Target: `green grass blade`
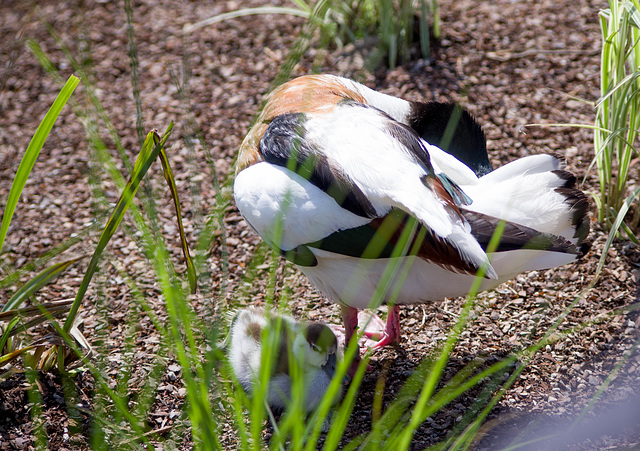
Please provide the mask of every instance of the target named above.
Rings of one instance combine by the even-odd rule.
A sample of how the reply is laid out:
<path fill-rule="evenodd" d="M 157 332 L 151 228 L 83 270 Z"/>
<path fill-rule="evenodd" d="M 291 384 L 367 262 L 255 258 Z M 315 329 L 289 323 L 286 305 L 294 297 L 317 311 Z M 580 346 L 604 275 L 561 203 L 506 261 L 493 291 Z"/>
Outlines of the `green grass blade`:
<path fill-rule="evenodd" d="M 125 0 L 124 6 L 126 17 L 126 24 L 127 36 L 129 43 L 129 57 L 131 72 L 132 90 L 136 113 L 136 129 L 140 145 L 142 145 L 145 137 L 144 130 L 142 108 L 142 104 L 140 94 L 140 79 L 139 62 L 134 32 L 133 6 L 131 0 Z"/>
<path fill-rule="evenodd" d="M 466 325 L 471 310 L 475 304 L 475 297 L 478 292 L 486 270 L 486 266 L 481 266 L 471 287 L 459 318 L 450 332 L 446 341 L 443 346 L 439 356 L 434 365 L 432 370 L 425 379 L 422 389 L 419 395 L 407 426 L 395 433 L 395 442 L 398 449 L 408 449 L 415 430 L 426 418 L 425 413 L 428 409 L 428 405 L 442 376 L 445 367 L 448 361 L 451 353 Z M 504 230 L 505 223 L 502 221 L 498 224 L 487 248 L 487 254 L 491 254 L 496 249 Z"/>
<path fill-rule="evenodd" d="M 4 241 L 8 232 L 9 226 L 20 196 L 35 163 L 43 146 L 61 111 L 73 93 L 80 81 L 76 76 L 71 75 L 41 122 L 27 148 L 15 176 L 7 201 L 3 214 L 3 218 L 0 227 L 0 253 L 1 253 Z"/>
<path fill-rule="evenodd" d="M 44 408 L 44 402 L 38 381 L 39 376 L 37 371 L 28 368 L 25 372 L 25 377 L 29 384 L 28 392 L 28 399 L 32 406 L 31 411 L 31 417 L 33 429 L 34 441 L 34 448 L 39 451 L 49 449 L 49 445 L 47 437 L 47 433 L 43 414 Z"/>
<path fill-rule="evenodd" d="M 34 294 L 54 279 L 56 278 L 70 266 L 85 257 L 83 256 L 55 264 L 41 272 L 35 277 L 23 285 L 20 289 L 16 291 L 7 303 L 0 310 L 0 312 L 6 312 L 17 308 L 28 298 Z"/>
<path fill-rule="evenodd" d="M 36 347 L 32 345 L 22 348 L 18 349 L 3 355 L 0 355 L 0 366 L 3 366 L 8 363 L 16 359 L 26 352 L 30 350 L 35 348 Z"/>
<path fill-rule="evenodd" d="M 181 245 L 187 268 L 187 274 L 190 287 L 192 293 L 195 293 L 197 286 L 196 273 L 194 264 L 191 257 L 184 229 L 177 187 L 176 188 L 175 178 L 171 169 L 167 155 L 163 148 L 162 148 L 159 155 L 163 168 L 163 173 L 171 194 L 174 205 L 179 232 L 181 241 Z"/>
<path fill-rule="evenodd" d="M 356 397 L 367 367 L 367 361 L 362 361 L 365 363 L 359 366 L 346 394 L 343 401 L 340 406 L 335 417 L 332 422 L 331 427 L 325 441 L 324 450 L 333 450 L 338 449 L 339 443 L 343 436 L 353 409 L 355 405 Z"/>
<path fill-rule="evenodd" d="M 104 249 L 115 232 L 132 202 L 141 181 L 151 165 L 157 158 L 169 135 L 173 127 L 171 122 L 161 140 L 156 132 L 150 132 L 147 137 L 144 143 L 135 165 L 134 170 L 126 187 L 115 207 L 107 223 L 97 246 L 95 250 L 80 286 L 70 312 L 64 324 L 63 330 L 68 333 L 72 326 L 87 288 L 97 268 L 98 262 Z"/>
<path fill-rule="evenodd" d="M 611 228 L 603 249 L 594 277 L 596 280 L 604 266 L 605 261 L 608 254 L 608 251 L 617 235 L 626 215 L 634 200 L 640 196 L 640 187 L 638 187 L 626 198 L 623 205 L 620 209 Z"/>
<path fill-rule="evenodd" d="M 99 99 L 97 89 L 93 87 L 90 81 L 90 75 L 86 72 L 85 67 L 77 62 L 72 53 L 55 31 L 51 25 L 45 22 L 48 31 L 68 60 L 72 68 L 83 81 L 84 92 L 88 97 L 93 108 L 92 110 L 85 106 L 81 106 L 77 103 L 71 102 L 75 114 L 82 119 L 92 150 L 96 151 L 104 161 L 100 164 L 107 166 L 116 185 L 124 185 L 125 178 L 113 162 L 107 146 L 99 135 L 97 131 L 106 128 L 127 171 L 132 172 L 131 163 L 116 129 Z M 28 39 L 27 44 L 45 71 L 50 74 L 55 81 L 61 84 L 61 75 L 55 64 L 48 57 L 36 41 Z M 95 117 L 102 121 L 103 125 L 98 124 Z"/>
<path fill-rule="evenodd" d="M 65 313 L 69 310 L 72 299 L 31 306 L 0 313 L 0 322 L 10 321 L 10 323 L 3 335 L 4 338 L 5 334 L 7 338 L 14 335 L 20 330 L 28 330 L 37 325 L 47 320 Z M 22 319 L 24 317 L 31 317 L 32 319 L 23 324 L 19 324 L 17 330 L 12 330 L 15 325 L 13 321 Z M 0 349 L 2 349 L 2 345 L 4 339 L 0 339 Z"/>
<path fill-rule="evenodd" d="M 15 284 L 28 275 L 43 267 L 56 257 L 64 252 L 72 246 L 86 239 L 88 234 L 94 231 L 97 227 L 98 223 L 94 221 L 92 224 L 60 244 L 47 250 L 39 257 L 27 263 L 23 266 L 16 270 L 13 270 L 7 265 L 0 266 L 0 273 L 7 274 L 0 281 L 0 289 L 4 289 Z"/>
<path fill-rule="evenodd" d="M 421 0 L 420 5 L 419 29 L 420 43 L 421 51 L 423 58 L 427 59 L 431 57 L 430 44 L 430 39 L 429 26 L 427 20 L 427 9 L 426 0 Z"/>
<path fill-rule="evenodd" d="M 19 322 L 20 318 L 16 316 L 10 321 L 0 338 L 0 357 L 4 356 L 5 347 L 9 341 L 11 331 L 16 325 Z M 14 346 L 10 346 L 7 352 L 11 352 Z M 12 345 L 14 343 L 8 343 Z"/>
<path fill-rule="evenodd" d="M 229 174 L 225 179 L 221 179 L 214 162 L 215 160 L 205 145 L 204 149 L 204 160 L 210 169 L 215 195 L 214 209 L 206 212 L 199 201 L 203 195 L 201 181 L 191 180 L 191 198 L 196 208 L 192 208 L 193 221 L 194 225 L 200 232 L 195 246 L 194 265 L 194 270 L 201 282 L 199 288 L 202 294 L 206 294 L 210 292 L 212 284 L 205 281 L 203 276 L 212 274 L 206 260 L 207 253 L 219 235 L 220 242 L 226 242 L 226 229 L 224 221 L 226 209 L 231 203 L 233 179 L 233 174 Z M 195 142 L 205 142 L 206 140 L 200 126 L 193 113 L 190 103 L 192 97 L 189 93 L 189 81 L 192 77 L 189 64 L 185 63 L 185 67 L 179 76 L 175 71 L 171 71 L 171 76 L 185 111 L 182 119 L 185 123 L 183 130 L 183 142 L 188 150 L 188 162 L 195 167 L 200 167 L 202 159 L 195 159 L 196 151 Z M 221 283 L 217 292 L 218 298 L 224 298 L 226 290 L 229 271 L 229 258 L 227 249 L 224 245 L 220 250 L 221 254 L 219 271 Z"/>
<path fill-rule="evenodd" d="M 310 14 L 313 10 L 312 5 L 308 4 L 303 0 L 290 0 L 302 11 L 308 12 Z"/>

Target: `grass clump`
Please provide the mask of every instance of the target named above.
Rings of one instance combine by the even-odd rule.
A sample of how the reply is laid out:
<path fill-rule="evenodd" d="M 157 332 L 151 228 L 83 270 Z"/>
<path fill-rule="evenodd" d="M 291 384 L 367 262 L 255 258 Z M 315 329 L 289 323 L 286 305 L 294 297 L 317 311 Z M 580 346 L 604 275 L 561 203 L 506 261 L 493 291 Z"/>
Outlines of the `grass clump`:
<path fill-rule="evenodd" d="M 601 11 L 599 15 L 603 42 L 601 58 L 601 96 L 596 105 L 597 109 L 594 131 L 595 161 L 597 166 L 600 190 L 594 198 L 598 208 L 598 219 L 615 232 L 621 227 L 631 238 L 637 233 L 640 222 L 640 211 L 637 200 L 640 191 L 640 187 L 632 187 L 631 182 L 636 174 L 632 167 L 632 160 L 638 157 L 637 138 L 640 121 L 640 4 L 637 0 L 628 1 L 609 0 L 609 9 Z M 627 222 L 621 221 L 626 217 Z"/>
<path fill-rule="evenodd" d="M 440 20 L 437 0 L 367 0 L 369 1 L 334 2 L 335 7 L 329 27 L 331 36 L 339 36 L 342 42 L 350 42 L 357 44 L 369 38 L 374 40 L 376 49 L 367 65 L 372 68 L 383 62 L 390 68 L 410 60 L 412 56 L 411 52 L 415 42 L 418 41 L 420 56 L 427 59 L 431 57 L 430 36 L 440 39 Z"/>

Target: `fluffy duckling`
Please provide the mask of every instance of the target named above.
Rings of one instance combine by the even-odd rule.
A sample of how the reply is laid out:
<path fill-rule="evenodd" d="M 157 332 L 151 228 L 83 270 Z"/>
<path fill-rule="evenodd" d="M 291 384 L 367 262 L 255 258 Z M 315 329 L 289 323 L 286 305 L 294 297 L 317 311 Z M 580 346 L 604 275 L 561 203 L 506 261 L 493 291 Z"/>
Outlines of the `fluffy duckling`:
<path fill-rule="evenodd" d="M 392 303 L 378 347 L 400 341 L 398 305 L 428 302 L 467 294 L 480 267 L 486 268 L 481 290 L 489 289 L 526 271 L 547 269 L 576 261 L 588 248 L 585 241 L 589 231 L 588 198 L 575 186 L 576 178 L 562 168 L 561 161 L 547 154 L 522 158 L 493 170 L 488 159 L 484 134 L 470 114 L 451 104 L 412 102 L 386 95 L 350 80 L 329 75 L 299 77 L 272 91 L 259 118 L 241 145 L 234 185 L 234 196 L 240 213 L 267 243 L 299 267 L 314 285 L 342 308 L 347 344 L 358 326 L 358 310 Z M 502 222 L 504 226 L 500 243 L 494 253 L 486 252 L 493 233 Z"/>
<path fill-rule="evenodd" d="M 322 400 L 335 372 L 337 361 L 337 340 L 331 329 L 324 324 L 316 322 L 298 322 L 288 315 L 278 315 L 260 308 L 253 307 L 239 310 L 232 321 L 228 347 L 228 357 L 233 371 L 243 388 L 251 395 L 255 392 L 254 387 L 261 372 L 264 340 L 271 340 L 269 333 L 277 334 L 271 373 L 266 401 L 273 411 L 283 411 L 291 401 L 292 385 L 291 373 L 294 365 L 300 365 L 304 379 L 303 383 L 305 396 L 303 407 L 308 413 L 316 408 Z"/>

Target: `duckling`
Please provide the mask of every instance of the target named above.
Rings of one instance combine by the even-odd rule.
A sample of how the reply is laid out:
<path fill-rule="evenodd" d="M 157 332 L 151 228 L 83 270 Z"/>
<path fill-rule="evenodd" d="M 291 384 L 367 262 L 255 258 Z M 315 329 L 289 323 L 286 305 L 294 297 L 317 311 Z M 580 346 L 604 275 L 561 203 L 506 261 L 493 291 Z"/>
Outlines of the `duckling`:
<path fill-rule="evenodd" d="M 303 375 L 304 397 L 303 407 L 307 413 L 313 411 L 321 402 L 336 370 L 337 358 L 337 339 L 329 327 L 319 322 L 299 322 L 287 315 L 278 314 L 259 308 L 251 307 L 237 311 L 232 321 L 229 336 L 228 356 L 231 367 L 239 382 L 249 395 L 253 395 L 261 371 L 263 354 L 263 340 L 271 340 L 270 334 L 277 334 L 270 381 L 267 391 L 266 400 L 270 408 L 275 412 L 282 412 L 291 401 L 292 385 L 291 373 L 295 365 L 300 365 Z"/>

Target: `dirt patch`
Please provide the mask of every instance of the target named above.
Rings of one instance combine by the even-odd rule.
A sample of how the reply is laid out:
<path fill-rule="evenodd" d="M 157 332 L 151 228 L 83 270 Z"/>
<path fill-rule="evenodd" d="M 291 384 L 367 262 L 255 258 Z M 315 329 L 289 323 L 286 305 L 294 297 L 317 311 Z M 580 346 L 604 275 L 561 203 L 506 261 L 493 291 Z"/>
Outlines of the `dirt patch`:
<path fill-rule="evenodd" d="M 367 73 L 345 51 L 309 52 L 294 69 L 294 76 L 316 70 L 355 78 L 378 90 L 412 100 L 458 100 L 478 119 L 487 134 L 490 157 L 495 167 L 530 154 L 549 153 L 564 159 L 590 192 L 596 189 L 591 132 L 584 129 L 529 126 L 541 123 L 593 123 L 593 103 L 598 97 L 600 35 L 597 14 L 607 3 L 600 1 L 440 1 L 444 33 L 430 60 L 416 60 L 394 69 Z M 185 223 L 190 243 L 216 200 L 215 176 L 221 182 L 230 176 L 237 149 L 301 28 L 303 19 L 275 15 L 240 18 L 181 34 L 184 25 L 240 7 L 259 6 L 262 2 L 188 2 L 172 0 L 134 2 L 133 14 L 144 128 L 164 129 L 172 119 L 176 124 L 169 151 L 184 203 Z M 610 374 L 616 375 L 588 419 L 617 407 L 640 394 L 640 356 L 637 351 L 640 317 L 630 306 L 638 302 L 639 250 L 628 242 L 617 242 L 608 252 L 601 280 L 577 304 L 561 325 L 559 339 L 537 354 L 493 411 L 479 449 L 492 449 L 525 424 L 542 430 L 578 415 Z M 22 1 L 0 4 L 0 199 L 6 199 L 14 172 L 35 128 L 60 89 L 24 45 L 28 37 L 39 43 L 66 77 L 74 71 L 45 25 L 47 21 L 87 71 L 130 159 L 139 149 L 131 82 L 125 8 L 122 2 Z M 90 157 L 79 111 L 66 108 L 41 154 L 18 207 L 0 264 L 22 266 L 75 234 L 85 237 L 70 252 L 78 256 L 92 249 L 97 237 L 88 226 L 108 208 L 93 198 L 88 178 L 100 169 Z M 451 356 L 444 380 L 474 360 L 481 369 L 538 340 L 593 278 L 606 236 L 593 222 L 593 250 L 579 263 L 554 270 L 525 274 L 480 297 L 471 322 Z M 83 315 L 85 336 L 109 347 L 107 378 L 115 379 L 131 351 L 120 341 L 135 303 L 121 271 L 136 279 L 161 321 L 165 311 L 152 273 L 143 262 L 142 252 L 126 234 L 120 232 L 110 245 L 110 256 L 101 267 L 102 289 L 90 288 Z M 443 341 L 462 307 L 462 299 L 447 299 L 440 302 L 403 308 L 400 315 L 405 337 L 402 349 L 376 352 L 348 426 L 345 442 L 369 430 L 373 416 L 373 393 L 380 377 L 385 377 L 383 407 L 390 402 L 419 362 Z M 239 290 L 243 274 L 260 241 L 231 205 L 224 219 L 225 228 L 209 254 L 210 274 L 204 274 L 209 291 L 190 300 L 198 313 L 209 323 L 232 305 L 264 302 L 267 282 L 258 275 L 254 288 Z M 92 379 L 86 372 L 74 380 L 78 410 L 68 409 L 63 379 L 41 374 L 44 425 L 51 449 L 87 449 L 90 421 L 82 409 L 92 406 Z M 156 384 L 157 395 L 147 422 L 167 437 L 185 399 L 179 372 L 160 348 L 151 320 L 140 314 L 131 391 L 137 390 L 159 355 L 167 359 Z M 24 376 L 16 376 L 0 383 L 0 449 L 32 449 L 36 436 Z M 296 270 L 283 263 L 279 288 L 289 290 L 298 301 L 290 305 L 295 316 L 339 323 L 338 308 L 319 295 Z M 426 421 L 416 432 L 412 448 L 421 450 L 447 437 L 484 389 L 481 385 Z M 577 436 L 570 449 L 596 449 L 640 443 L 639 427 L 625 426 L 597 436 Z M 83 270 L 72 268 L 62 280 L 37 294 L 39 302 L 75 296 Z M 159 222 L 169 237 L 174 235 L 170 199 L 158 197 Z M 229 258 L 231 276 L 222 280 L 219 272 L 225 255 Z M 114 202 L 119 192 L 111 183 L 101 187 Z M 105 132 L 107 149 L 116 155 L 115 138 Z M 173 259 L 181 259 L 177 243 L 170 243 Z M 222 445 L 235 447 L 231 433 Z M 189 450 L 189 436 L 177 447 Z M 208 293 L 223 293 L 213 303 Z M 2 291 L 6 300 L 15 286 Z M 159 181 L 150 184 L 164 193 Z"/>

